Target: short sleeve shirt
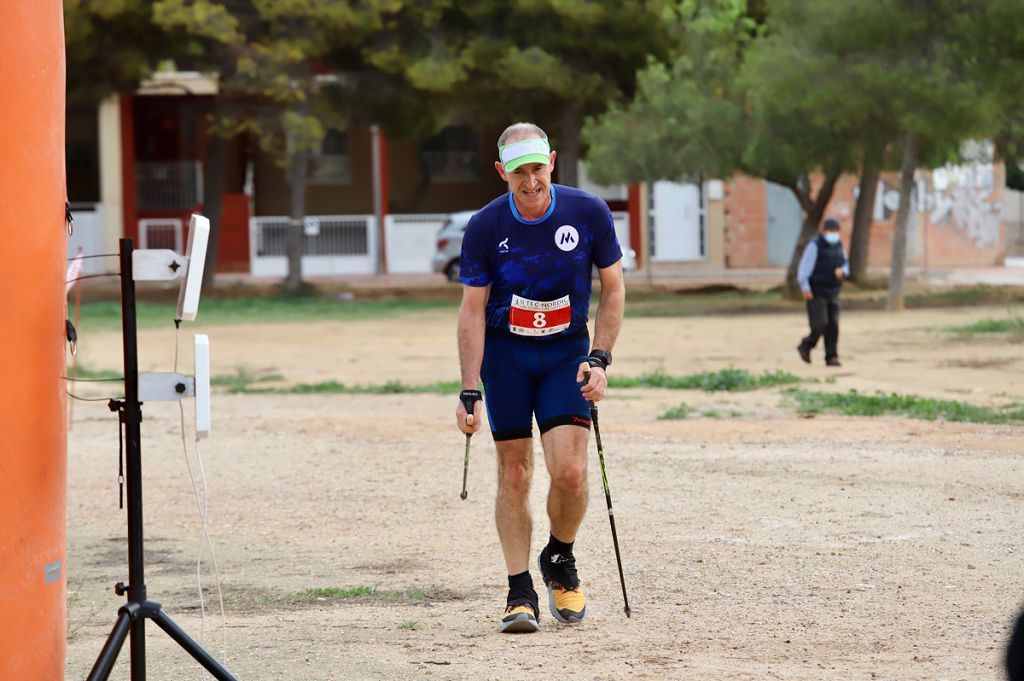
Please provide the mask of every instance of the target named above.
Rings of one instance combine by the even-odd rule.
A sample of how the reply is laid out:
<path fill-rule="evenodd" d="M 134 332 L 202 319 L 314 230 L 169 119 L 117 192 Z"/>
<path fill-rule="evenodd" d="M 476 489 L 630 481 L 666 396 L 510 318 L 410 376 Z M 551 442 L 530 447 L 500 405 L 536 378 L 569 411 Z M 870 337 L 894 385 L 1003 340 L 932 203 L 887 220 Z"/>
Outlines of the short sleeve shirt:
<path fill-rule="evenodd" d="M 468 223 L 463 242 L 460 263 L 460 282 L 473 287 L 491 286 L 486 308 L 486 328 L 509 331 L 510 311 L 524 300 L 537 304 L 530 310 L 543 310 L 567 297 L 571 311 L 568 326 L 552 336 L 568 335 L 585 329 L 588 320 L 593 265 L 604 268 L 612 265 L 622 257 L 610 210 L 602 199 L 579 189 L 553 184 L 551 188 L 552 203 L 546 214 L 537 220 L 526 220 L 519 215 L 511 193 L 499 197 L 475 214 Z"/>

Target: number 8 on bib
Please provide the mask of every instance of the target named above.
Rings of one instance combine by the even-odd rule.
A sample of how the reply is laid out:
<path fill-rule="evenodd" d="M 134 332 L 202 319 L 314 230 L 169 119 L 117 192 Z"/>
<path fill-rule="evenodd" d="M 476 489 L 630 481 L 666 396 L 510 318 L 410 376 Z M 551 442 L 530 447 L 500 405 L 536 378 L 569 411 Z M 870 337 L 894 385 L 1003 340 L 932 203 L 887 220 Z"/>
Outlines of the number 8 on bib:
<path fill-rule="evenodd" d="M 509 329 L 511 333 L 526 336 L 539 336 L 557 333 L 568 328 L 571 321 L 571 308 L 568 295 L 554 301 L 534 301 L 513 294 L 510 310 L 509 323 Z"/>

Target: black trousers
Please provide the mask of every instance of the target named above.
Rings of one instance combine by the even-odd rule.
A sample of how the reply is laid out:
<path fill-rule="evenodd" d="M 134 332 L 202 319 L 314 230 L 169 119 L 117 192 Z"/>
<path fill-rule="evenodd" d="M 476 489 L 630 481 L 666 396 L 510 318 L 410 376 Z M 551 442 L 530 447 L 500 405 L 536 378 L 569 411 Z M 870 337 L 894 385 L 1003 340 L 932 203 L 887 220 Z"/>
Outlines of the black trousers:
<path fill-rule="evenodd" d="M 838 357 L 837 344 L 838 346 L 840 308 L 838 292 L 826 294 L 815 292 L 812 299 L 806 301 L 807 314 L 810 327 L 810 334 L 801 340 L 801 347 L 809 351 L 816 346 L 820 337 L 824 335 L 825 354 L 826 360 Z"/>

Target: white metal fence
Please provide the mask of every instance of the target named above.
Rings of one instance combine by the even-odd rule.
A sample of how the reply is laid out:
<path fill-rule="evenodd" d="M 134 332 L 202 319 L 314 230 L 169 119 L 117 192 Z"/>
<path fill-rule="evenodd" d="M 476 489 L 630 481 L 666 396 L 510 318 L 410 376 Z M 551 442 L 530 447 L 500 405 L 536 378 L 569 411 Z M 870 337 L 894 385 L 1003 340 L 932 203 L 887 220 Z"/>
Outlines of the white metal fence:
<path fill-rule="evenodd" d="M 350 216 L 307 216 L 304 225 L 302 269 L 304 275 L 321 276 L 374 273 L 378 252 L 376 220 L 371 214 Z M 287 272 L 287 240 L 289 225 L 288 217 L 254 217 L 250 219 L 250 239 L 251 273 L 255 276 L 267 276 L 284 277 Z"/>

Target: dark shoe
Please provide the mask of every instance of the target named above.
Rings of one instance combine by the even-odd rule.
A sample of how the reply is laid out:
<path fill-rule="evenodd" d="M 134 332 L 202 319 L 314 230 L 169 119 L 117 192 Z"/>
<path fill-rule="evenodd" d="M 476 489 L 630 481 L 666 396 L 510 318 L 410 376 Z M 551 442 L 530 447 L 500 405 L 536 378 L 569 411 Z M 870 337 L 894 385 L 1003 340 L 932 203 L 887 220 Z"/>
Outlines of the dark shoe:
<path fill-rule="evenodd" d="M 541 574 L 547 588 L 549 597 L 549 608 L 554 618 L 562 623 L 576 623 L 582 621 L 586 614 L 586 600 L 577 575 L 574 556 L 551 556 L 547 546 L 542 551 L 538 560 Z"/>
<path fill-rule="evenodd" d="M 539 599 L 537 593 L 532 587 L 509 591 L 507 603 L 500 622 L 500 630 L 504 633 L 529 633 L 536 632 L 539 628 Z"/>
<path fill-rule="evenodd" d="M 500 622 L 500 630 L 504 633 L 530 633 L 538 631 L 539 625 L 537 618 L 537 612 L 532 604 L 522 603 L 523 604 L 507 605 Z"/>
<path fill-rule="evenodd" d="M 797 350 L 799 354 L 801 359 L 806 363 L 811 363 L 810 349 L 805 348 L 802 344 L 797 346 Z"/>
<path fill-rule="evenodd" d="M 842 366 L 838 358 L 839 357 L 834 357 L 826 359 L 826 366 L 840 367 Z"/>

